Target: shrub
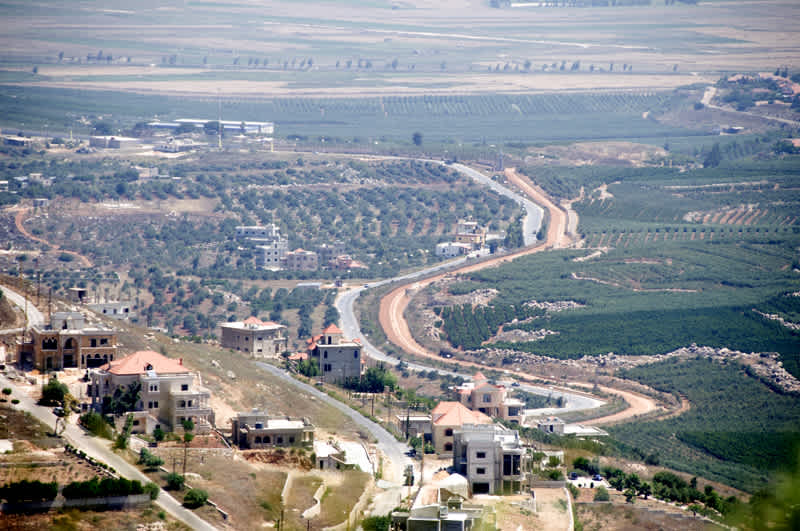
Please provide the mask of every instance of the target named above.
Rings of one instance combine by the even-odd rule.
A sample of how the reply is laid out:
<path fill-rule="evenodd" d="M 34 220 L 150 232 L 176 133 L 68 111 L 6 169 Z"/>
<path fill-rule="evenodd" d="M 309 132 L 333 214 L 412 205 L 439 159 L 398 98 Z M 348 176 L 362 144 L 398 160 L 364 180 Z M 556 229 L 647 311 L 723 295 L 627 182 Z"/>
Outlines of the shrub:
<path fill-rule="evenodd" d="M 610 501 L 610 495 L 608 491 L 604 486 L 597 487 L 594 497 L 594 501 L 601 502 Z"/>
<path fill-rule="evenodd" d="M 140 456 L 137 464 L 144 465 L 148 469 L 154 469 L 164 464 L 164 462 L 162 458 L 151 453 L 146 448 L 142 448 L 140 452 Z"/>
<path fill-rule="evenodd" d="M 12 389 L 10 388 L 3 388 L 2 391 L 3 394 L 8 396 L 12 394 Z"/>
<path fill-rule="evenodd" d="M 0 487 L 0 499 L 4 499 L 11 503 L 20 502 L 33 502 L 53 500 L 57 496 L 58 490 L 58 485 L 56 482 L 48 483 L 44 483 L 38 480 L 34 481 L 23 480 L 18 482 L 7 484 Z"/>
<path fill-rule="evenodd" d="M 547 473 L 547 477 L 552 480 L 556 481 L 563 480 L 563 475 L 560 469 L 553 469 L 555 470 L 551 470 Z"/>
<path fill-rule="evenodd" d="M 112 435 L 111 427 L 99 413 L 92 411 L 81 416 L 79 420 L 82 425 L 91 433 L 96 436 L 111 439 Z"/>
<path fill-rule="evenodd" d="M 156 484 L 152 482 L 148 482 L 143 488 L 144 492 L 150 496 L 151 500 L 155 501 L 158 497 L 160 492 L 160 488 Z"/>
<path fill-rule="evenodd" d="M 161 428 L 160 426 L 154 429 L 153 433 L 153 437 L 156 442 L 159 442 L 164 440 L 166 434 L 165 433 Z"/>
<path fill-rule="evenodd" d="M 371 516 L 364 519 L 361 523 L 361 528 L 365 531 L 389 531 L 391 522 L 391 515 L 385 516 Z"/>
<path fill-rule="evenodd" d="M 174 472 L 167 474 L 166 478 L 167 490 L 182 490 L 185 482 L 185 478 L 181 475 Z"/>
<path fill-rule="evenodd" d="M 16 405 L 20 403 L 20 400 L 15 398 L 11 400 L 11 403 L 15 405 Z"/>
<path fill-rule="evenodd" d="M 570 493 L 574 499 L 578 498 L 580 493 L 579 489 L 572 483 L 567 482 L 567 487 Z"/>
<path fill-rule="evenodd" d="M 49 382 L 42 387 L 42 396 L 39 403 L 43 405 L 54 406 L 63 404 L 64 399 L 68 392 L 68 387 L 53 377 Z"/>
<path fill-rule="evenodd" d="M 188 508 L 192 508 L 193 509 L 205 505 L 208 499 L 208 494 L 205 490 L 193 488 L 188 491 L 185 495 L 183 505 Z"/>

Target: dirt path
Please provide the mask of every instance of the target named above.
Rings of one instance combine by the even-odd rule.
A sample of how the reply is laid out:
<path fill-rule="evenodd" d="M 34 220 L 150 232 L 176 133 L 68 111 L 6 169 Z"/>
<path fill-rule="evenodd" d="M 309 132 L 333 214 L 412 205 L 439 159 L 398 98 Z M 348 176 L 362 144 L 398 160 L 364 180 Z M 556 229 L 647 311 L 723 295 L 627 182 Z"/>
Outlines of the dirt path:
<path fill-rule="evenodd" d="M 20 208 L 15 215 L 15 223 L 17 230 L 27 238 L 43 244 L 49 247 L 51 252 L 60 251 L 60 253 L 68 254 L 78 259 L 84 267 L 93 267 L 93 263 L 85 256 L 73 251 L 61 250 L 60 246 L 47 241 L 32 234 L 24 227 L 24 218 L 30 209 L 27 208 Z"/>
<path fill-rule="evenodd" d="M 414 339 L 404 315 L 413 293 L 443 278 L 445 274 L 441 274 L 396 288 L 381 299 L 379 313 L 379 321 L 389 341 L 411 354 L 463 367 L 474 367 L 478 369 L 495 369 L 497 368 L 473 362 L 445 359 L 429 351 Z M 567 226 L 567 214 L 526 178 L 520 176 L 512 169 L 507 169 L 506 176 L 536 203 L 548 210 L 550 222 L 548 228 L 546 238 L 543 244 L 526 248 L 511 254 L 464 267 L 447 274 L 461 274 L 496 266 L 535 253 L 550 249 L 567 247 L 573 240 L 566 234 Z M 603 391 L 624 397 L 629 406 L 625 411 L 593 420 L 593 424 L 606 424 L 616 422 L 653 411 L 657 408 L 654 400 L 639 394 L 612 388 L 603 387 Z M 509 371 L 510 375 L 526 381 L 531 375 L 517 371 Z"/>

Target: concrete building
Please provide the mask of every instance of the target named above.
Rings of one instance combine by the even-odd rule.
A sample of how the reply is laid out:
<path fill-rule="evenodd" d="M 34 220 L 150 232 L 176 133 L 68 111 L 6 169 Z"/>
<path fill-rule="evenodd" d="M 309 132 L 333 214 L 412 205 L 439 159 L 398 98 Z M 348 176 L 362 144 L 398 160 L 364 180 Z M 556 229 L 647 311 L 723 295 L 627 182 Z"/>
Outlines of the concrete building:
<path fill-rule="evenodd" d="M 280 231 L 277 225 L 271 223 L 263 226 L 258 225 L 248 226 L 236 226 L 236 236 L 237 240 L 247 240 L 259 242 L 270 242 L 281 239 Z"/>
<path fill-rule="evenodd" d="M 151 433 L 157 426 L 166 432 L 182 428 L 183 420 L 193 420 L 196 433 L 207 433 L 214 424 L 214 412 L 208 405 L 210 392 L 195 382 L 195 376 L 182 364 L 182 360 L 171 359 L 152 351 L 141 351 L 104 365 L 91 372 L 91 383 L 87 388 L 87 396 L 91 397 L 92 408 L 101 412 L 104 398 L 114 395 L 115 391 L 128 389 L 131 384 L 139 384 L 141 388 L 140 400 L 134 411 L 134 432 Z"/>
<path fill-rule="evenodd" d="M 288 349 L 288 339 L 286 333 L 286 327 L 278 323 L 262 321 L 256 317 L 250 317 L 243 321 L 220 323 L 221 333 L 221 344 L 223 348 L 228 348 L 238 351 L 247 353 L 257 358 L 272 358 L 277 357 Z"/>
<path fill-rule="evenodd" d="M 522 422 L 524 404 L 521 400 L 508 397 L 508 391 L 504 386 L 493 384 L 479 371 L 471 382 L 467 382 L 457 388 L 460 402 L 471 409 L 479 411 L 493 417 L 497 417 L 509 422 L 517 424 Z"/>
<path fill-rule="evenodd" d="M 468 531 L 477 527 L 484 516 L 484 506 L 466 503 L 468 496 L 468 482 L 464 477 L 458 474 L 449 474 L 442 472 L 436 474 L 431 483 L 421 487 L 409 511 L 396 511 L 392 513 L 392 529 L 404 529 L 408 531 Z"/>
<path fill-rule="evenodd" d="M 100 148 L 119 149 L 134 146 L 139 144 L 139 139 L 131 137 L 115 136 L 92 136 L 90 139 L 90 147 Z"/>
<path fill-rule="evenodd" d="M 317 253 L 297 248 L 299 249 L 286 253 L 282 263 L 284 269 L 292 271 L 316 271 L 319 267 L 319 263 Z"/>
<path fill-rule="evenodd" d="M 437 243 L 435 250 L 435 255 L 439 257 L 444 257 L 449 258 L 468 254 L 473 249 L 471 245 L 466 243 L 450 242 Z"/>
<path fill-rule="evenodd" d="M 110 302 L 94 303 L 89 303 L 87 306 L 92 310 L 96 312 L 115 319 L 126 320 L 134 316 L 132 309 L 132 303 L 128 301 L 108 301 Z"/>
<path fill-rule="evenodd" d="M 271 223 L 263 226 L 236 226 L 236 236 L 237 240 L 250 242 L 256 244 L 256 266 L 259 267 L 272 270 L 277 270 L 285 267 L 286 257 L 288 250 L 288 239 L 282 236 L 277 225 Z"/>
<path fill-rule="evenodd" d="M 234 133 L 239 133 L 249 135 L 270 135 L 274 134 L 274 123 L 270 122 L 223 120 L 218 122 L 222 125 L 224 131 Z M 156 121 L 148 123 L 148 126 L 155 129 L 162 129 L 173 130 L 183 125 L 193 125 L 197 130 L 202 131 L 207 123 L 219 121 L 215 119 L 193 119 L 181 118 L 171 122 L 164 122 Z"/>
<path fill-rule="evenodd" d="M 52 315 L 50 325 L 43 327 L 34 326 L 30 331 L 30 340 L 20 345 L 20 354 L 23 365 L 29 363 L 35 368 L 43 371 L 70 368 L 86 369 L 99 366 L 115 360 L 117 353 L 117 331 L 102 327 L 87 327 L 83 315 L 78 312 L 57 312 Z"/>
<path fill-rule="evenodd" d="M 352 378 L 360 378 L 363 371 L 364 363 L 361 356 L 362 346 L 358 341 L 345 339 L 341 330 L 336 325 L 332 324 L 323 330 L 321 335 L 315 336 L 308 341 L 308 350 L 309 358 L 316 361 L 320 370 L 321 378 L 325 381 L 339 383 Z"/>
<path fill-rule="evenodd" d="M 232 442 L 243 449 L 248 448 L 252 449 L 270 447 L 299 446 L 311 447 L 314 443 L 314 426 L 305 418 L 292 418 L 284 416 L 269 416 L 266 411 L 254 410 L 250 412 L 239 412 L 236 417 L 231 419 L 232 429 Z"/>
<path fill-rule="evenodd" d="M 323 470 L 338 470 L 347 468 L 346 453 L 338 442 L 332 440 L 330 441 L 314 441 L 313 447 L 316 458 L 315 468 Z"/>
<path fill-rule="evenodd" d="M 263 245 L 256 245 L 256 266 L 261 268 L 273 270 L 278 270 L 282 268 L 286 260 L 286 256 L 288 253 L 288 240 L 284 239 L 278 239 Z"/>
<path fill-rule="evenodd" d="M 432 438 L 432 423 L 430 415 L 422 415 L 410 414 L 399 414 L 395 416 L 395 426 L 399 433 L 412 437 L 419 437 L 428 440 Z"/>
<path fill-rule="evenodd" d="M 479 411 L 473 411 L 458 402 L 440 402 L 431 413 L 432 429 L 432 441 L 437 454 L 444 457 L 452 456 L 454 447 L 454 433 L 467 424 L 492 424 L 492 419 Z"/>
<path fill-rule="evenodd" d="M 498 425 L 466 425 L 456 431 L 454 437 L 453 466 L 456 472 L 466 477 L 472 494 L 496 494 L 521 492 L 526 475 L 524 463 L 526 456 L 525 449 L 522 445 L 517 431 L 508 429 Z"/>
<path fill-rule="evenodd" d="M 564 435 L 566 425 L 564 421 L 556 417 L 546 417 L 548 418 L 540 419 L 537 423 L 537 428 L 542 431 L 548 433 L 552 433 L 560 435 Z"/>
<path fill-rule="evenodd" d="M 322 264 L 327 265 L 337 257 L 346 254 L 344 242 L 337 240 L 329 243 L 324 243 L 317 247 L 316 251 L 318 255 L 319 261 Z"/>
<path fill-rule="evenodd" d="M 459 220 L 456 229 L 455 242 L 460 243 L 465 243 L 471 245 L 473 249 L 482 248 L 486 241 L 486 230 L 478 225 L 477 221 L 467 220 Z"/>
<path fill-rule="evenodd" d="M 341 271 L 347 271 L 355 269 L 367 269 L 366 265 L 354 259 L 350 255 L 344 254 L 335 257 L 326 263 L 332 270 Z"/>
<path fill-rule="evenodd" d="M 68 295 L 67 297 L 70 302 L 82 304 L 88 300 L 89 294 L 86 288 L 72 287 L 67 289 Z"/>

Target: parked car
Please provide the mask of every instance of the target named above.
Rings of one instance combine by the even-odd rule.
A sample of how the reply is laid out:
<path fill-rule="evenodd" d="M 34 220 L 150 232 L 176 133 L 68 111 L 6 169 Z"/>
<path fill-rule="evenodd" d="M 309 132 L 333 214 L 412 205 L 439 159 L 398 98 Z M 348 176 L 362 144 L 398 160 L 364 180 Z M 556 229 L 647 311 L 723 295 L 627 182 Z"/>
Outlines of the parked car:
<path fill-rule="evenodd" d="M 571 480 L 575 480 L 578 479 L 578 473 L 576 472 L 571 472 L 569 475 L 569 479 Z"/>
<path fill-rule="evenodd" d="M 54 414 L 58 417 L 64 417 L 65 415 L 65 411 L 63 407 L 55 407 L 53 410 L 53 414 Z"/>
<path fill-rule="evenodd" d="M 603 481 L 603 477 L 601 475 L 597 474 L 595 474 L 592 478 L 593 481 Z"/>

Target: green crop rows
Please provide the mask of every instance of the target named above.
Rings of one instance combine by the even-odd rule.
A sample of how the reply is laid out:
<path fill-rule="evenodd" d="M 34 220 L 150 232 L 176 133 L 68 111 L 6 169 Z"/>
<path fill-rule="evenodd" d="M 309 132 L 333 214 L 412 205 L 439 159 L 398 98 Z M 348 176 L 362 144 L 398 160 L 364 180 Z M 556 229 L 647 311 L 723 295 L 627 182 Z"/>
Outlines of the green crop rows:
<path fill-rule="evenodd" d="M 776 394 L 756 379 L 747 376 L 743 367 L 735 363 L 725 364 L 701 359 L 685 361 L 672 360 L 625 371 L 623 375 L 663 391 L 688 397 L 692 409 L 681 415 L 667 420 L 638 423 L 611 428 L 610 432 L 632 453 L 643 450 L 657 452 L 663 465 L 720 481 L 750 491 L 765 485 L 770 471 L 779 468 L 790 468 L 800 446 L 800 403 L 797 396 Z"/>
<path fill-rule="evenodd" d="M 421 131 L 426 139 L 437 141 L 454 138 L 465 142 L 528 141 L 549 141 L 573 139 L 602 139 L 611 137 L 640 138 L 686 136 L 700 133 L 673 128 L 642 117 L 642 112 L 656 110 L 668 104 L 670 95 L 666 93 L 639 94 L 627 93 L 386 97 L 382 98 L 291 98 L 224 101 L 221 109 L 225 119 L 275 121 L 278 136 L 329 137 L 345 139 L 391 139 L 409 141 L 413 132 Z M 86 128 L 77 121 L 80 116 L 113 115 L 117 127 L 126 128 L 137 122 L 151 120 L 155 115 L 164 120 L 180 117 L 217 117 L 217 98 L 184 98 L 98 91 L 88 98 L 83 90 L 4 86 L 0 92 L 0 113 L 6 126 L 42 127 L 46 122 L 51 131 Z"/>

